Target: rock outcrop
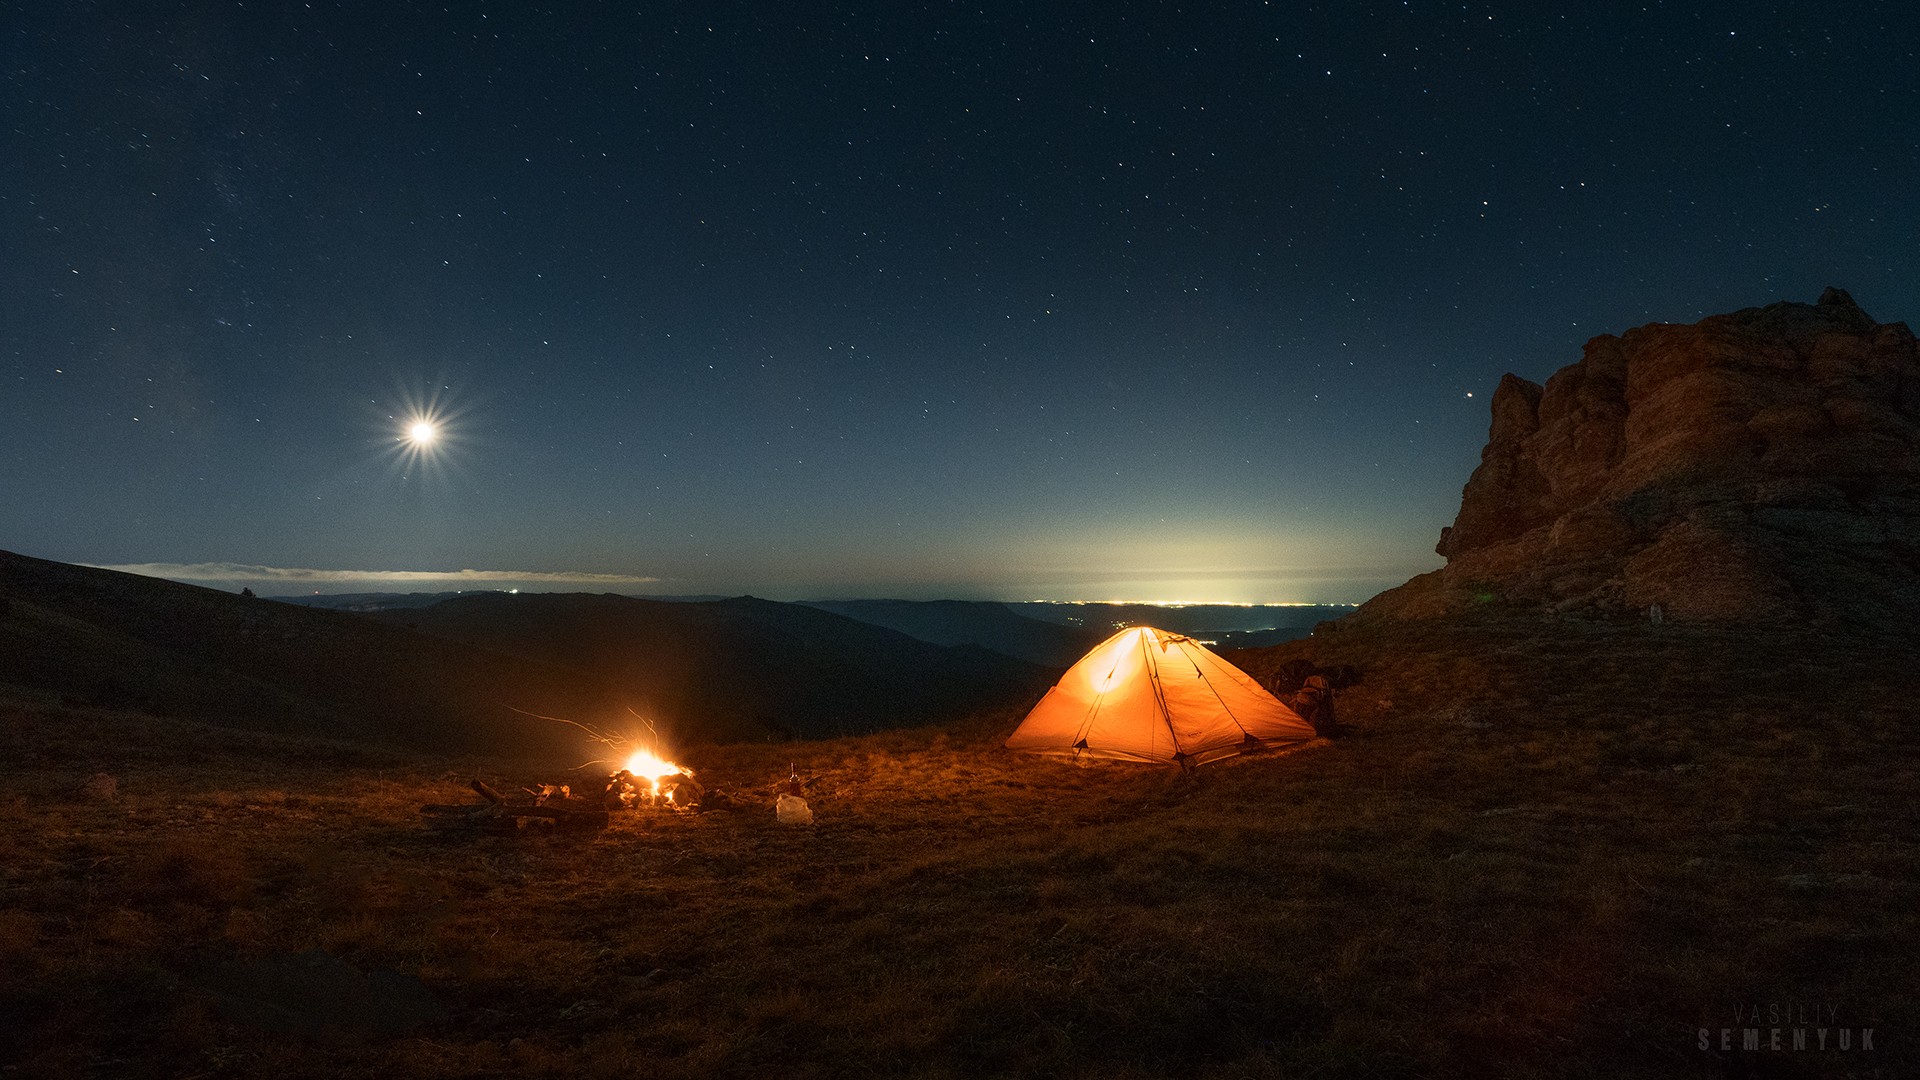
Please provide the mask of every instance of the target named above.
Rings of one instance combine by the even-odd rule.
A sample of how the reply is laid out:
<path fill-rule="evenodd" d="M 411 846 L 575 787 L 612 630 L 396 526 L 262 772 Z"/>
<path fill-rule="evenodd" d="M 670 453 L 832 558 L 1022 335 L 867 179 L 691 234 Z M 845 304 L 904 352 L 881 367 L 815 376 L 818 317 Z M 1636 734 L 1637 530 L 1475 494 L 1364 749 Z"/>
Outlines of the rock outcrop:
<path fill-rule="evenodd" d="M 1449 564 L 1372 600 L 1355 618 L 1437 616 L 1492 604 L 1580 616 L 1644 617 L 1657 605 L 1666 619 L 1910 622 L 1920 616 L 1920 348 L 1906 324 L 1876 324 L 1844 291 L 1829 288 L 1815 305 L 1778 303 L 1681 325 L 1655 324 L 1591 340 L 1582 358 L 1539 385 L 1507 374 L 1493 397 L 1491 433 L 1480 464 L 1465 487 L 1459 515 L 1437 545 Z"/>

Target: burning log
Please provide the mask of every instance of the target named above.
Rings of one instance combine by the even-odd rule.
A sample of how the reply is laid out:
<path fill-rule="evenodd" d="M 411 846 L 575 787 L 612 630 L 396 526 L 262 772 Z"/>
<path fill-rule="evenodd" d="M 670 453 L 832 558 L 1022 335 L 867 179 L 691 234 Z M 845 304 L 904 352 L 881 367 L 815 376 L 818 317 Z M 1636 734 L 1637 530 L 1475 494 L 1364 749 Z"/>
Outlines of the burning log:
<path fill-rule="evenodd" d="M 706 792 L 705 787 L 696 781 L 690 772 L 683 771 L 668 777 L 662 778 L 660 782 L 664 798 L 676 808 L 698 810 L 702 803 Z"/>
<path fill-rule="evenodd" d="M 657 806 L 663 804 L 677 810 L 698 810 L 706 794 L 706 788 L 695 779 L 693 770 L 662 758 L 650 751 L 638 750 L 629 757 L 624 767 L 610 776 L 604 799 L 610 807 Z"/>
<path fill-rule="evenodd" d="M 610 808 L 665 805 L 677 810 L 699 810 L 707 793 L 705 787 L 695 780 L 689 769 L 655 776 L 638 776 L 624 769 L 610 776 L 604 796 L 605 803 Z"/>

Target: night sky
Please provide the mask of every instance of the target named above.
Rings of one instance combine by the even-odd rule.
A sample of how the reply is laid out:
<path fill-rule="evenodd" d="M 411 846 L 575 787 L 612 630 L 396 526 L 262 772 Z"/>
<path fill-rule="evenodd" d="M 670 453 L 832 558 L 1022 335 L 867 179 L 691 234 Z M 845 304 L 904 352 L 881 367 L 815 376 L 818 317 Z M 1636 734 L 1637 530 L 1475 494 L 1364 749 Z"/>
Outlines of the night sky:
<path fill-rule="evenodd" d="M 1486 439 L 1488 395 L 1505 370 L 1543 380 L 1594 335 L 1846 288 L 1879 320 L 1920 318 L 1920 16 L 1910 4 L 965 4 L 77 3 L 0 2 L 0 548 L 263 592 L 518 587 L 669 594 L 1353 602 L 1440 563 L 1431 550 Z M 440 425 L 429 447 L 403 441 L 421 415 Z"/>

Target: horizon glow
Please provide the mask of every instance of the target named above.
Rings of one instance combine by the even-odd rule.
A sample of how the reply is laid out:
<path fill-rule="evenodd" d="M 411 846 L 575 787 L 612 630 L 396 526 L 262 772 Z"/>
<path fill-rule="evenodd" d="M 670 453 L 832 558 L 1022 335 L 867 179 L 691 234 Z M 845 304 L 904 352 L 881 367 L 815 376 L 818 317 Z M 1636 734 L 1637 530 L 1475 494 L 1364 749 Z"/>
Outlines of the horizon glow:
<path fill-rule="evenodd" d="M 201 564 L 83 564 L 96 568 L 233 591 L 242 586 L 274 585 L 303 590 L 302 594 L 399 593 L 406 586 L 449 586 L 435 591 L 478 591 L 543 593 L 614 592 L 643 599 L 653 595 L 753 595 L 783 601 L 878 599 L 927 601 L 940 600 L 990 600 L 994 602 L 1073 605 L 1184 607 L 1327 607 L 1358 606 L 1366 597 L 1318 600 L 1204 599 L 1187 595 L 1176 598 L 1120 598 L 1091 592 L 1080 598 L 1014 593 L 988 595 L 975 585 L 948 589 L 921 587 L 899 593 L 850 593 L 844 590 L 801 591 L 733 590 L 695 587 L 668 589 L 668 582 L 640 575 L 502 570 L 404 571 L 326 570 L 223 563 Z M 652 586 L 648 593 L 631 591 L 633 585 Z"/>

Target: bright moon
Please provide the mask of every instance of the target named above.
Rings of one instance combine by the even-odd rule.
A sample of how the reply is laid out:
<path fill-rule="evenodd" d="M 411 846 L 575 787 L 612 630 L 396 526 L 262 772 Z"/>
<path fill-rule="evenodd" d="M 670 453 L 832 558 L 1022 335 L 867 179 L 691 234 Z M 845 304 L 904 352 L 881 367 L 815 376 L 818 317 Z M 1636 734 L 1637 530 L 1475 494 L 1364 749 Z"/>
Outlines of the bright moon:
<path fill-rule="evenodd" d="M 436 427 L 431 423 L 424 421 L 413 423 L 408 430 L 408 437 L 414 445 L 423 447 L 433 442 L 437 434 Z"/>

